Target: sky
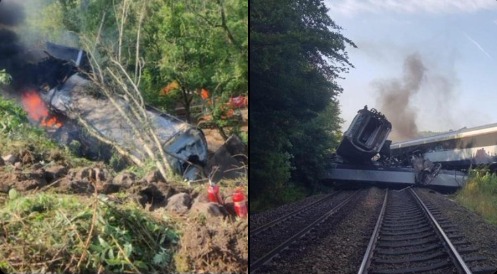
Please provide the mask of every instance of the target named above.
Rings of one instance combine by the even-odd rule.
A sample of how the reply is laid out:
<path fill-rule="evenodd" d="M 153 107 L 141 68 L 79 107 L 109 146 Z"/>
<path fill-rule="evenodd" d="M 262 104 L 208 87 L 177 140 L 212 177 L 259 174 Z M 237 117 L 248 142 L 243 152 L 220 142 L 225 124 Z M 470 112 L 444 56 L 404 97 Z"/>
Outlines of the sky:
<path fill-rule="evenodd" d="M 473 127 L 497 122 L 497 0 L 323 0 L 328 8 L 330 17 L 342 28 L 341 33 L 356 44 L 357 48 L 347 47 L 350 62 L 354 65 L 338 82 L 344 90 L 338 98 L 341 106 L 342 116 L 344 120 L 343 131 L 347 129 L 358 110 L 367 105 L 384 113 L 393 125 L 393 140 L 408 139 L 415 136 L 396 134 L 394 131 L 403 127 L 413 128 L 417 131 L 442 131 L 455 130 L 465 127 Z"/>

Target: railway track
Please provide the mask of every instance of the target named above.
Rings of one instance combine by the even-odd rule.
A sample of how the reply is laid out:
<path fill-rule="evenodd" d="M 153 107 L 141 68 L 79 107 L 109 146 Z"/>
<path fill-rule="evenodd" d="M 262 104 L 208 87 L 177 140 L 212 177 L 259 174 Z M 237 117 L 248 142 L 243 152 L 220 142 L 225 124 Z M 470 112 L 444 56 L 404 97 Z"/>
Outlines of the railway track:
<path fill-rule="evenodd" d="M 342 192 L 335 195 L 325 197 L 315 202 L 299 211 L 295 211 L 290 214 L 272 222 L 254 229 L 255 233 L 250 232 L 251 250 L 250 267 L 251 273 L 255 273 L 260 267 L 268 263 L 291 245 L 297 240 L 303 237 L 316 227 L 326 221 L 354 198 L 361 191 L 356 191 L 351 193 Z M 266 243 L 263 250 L 254 250 L 252 247 L 256 241 L 262 242 Z"/>
<path fill-rule="evenodd" d="M 303 207 L 296 209 L 273 220 L 267 223 L 260 226 L 254 228 L 250 230 L 251 238 L 274 226 L 283 224 L 287 221 L 292 221 L 290 220 L 294 218 L 298 218 L 302 215 L 306 214 L 321 204 L 329 200 L 341 192 L 334 192 L 323 197 L 313 202 L 308 204 Z"/>
<path fill-rule="evenodd" d="M 429 209 L 412 189 L 408 188 L 400 191 L 391 190 L 386 192 L 382 208 L 361 264 L 359 273 L 415 273 L 419 272 L 440 273 L 486 273 L 490 268 L 485 267 L 485 259 L 471 254 L 474 250 L 448 221 L 443 219 L 437 220 Z"/>

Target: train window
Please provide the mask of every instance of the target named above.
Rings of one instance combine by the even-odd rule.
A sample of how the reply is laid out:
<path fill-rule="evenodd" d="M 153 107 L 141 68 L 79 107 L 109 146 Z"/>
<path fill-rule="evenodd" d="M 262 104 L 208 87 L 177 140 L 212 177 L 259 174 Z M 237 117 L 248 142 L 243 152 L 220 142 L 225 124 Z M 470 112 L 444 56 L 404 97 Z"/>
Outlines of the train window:
<path fill-rule="evenodd" d="M 374 145 L 373 143 L 376 138 L 374 137 L 377 133 L 379 128 L 378 121 L 374 119 L 369 119 L 368 123 L 365 125 L 360 135 L 359 141 L 363 144 L 370 148 Z"/>
<path fill-rule="evenodd" d="M 367 120 L 369 117 L 365 117 L 365 115 L 361 114 L 357 115 L 356 116 L 352 122 L 348 132 L 346 132 L 346 135 L 354 136 L 355 134 L 359 133 L 359 132 L 363 125 Z"/>

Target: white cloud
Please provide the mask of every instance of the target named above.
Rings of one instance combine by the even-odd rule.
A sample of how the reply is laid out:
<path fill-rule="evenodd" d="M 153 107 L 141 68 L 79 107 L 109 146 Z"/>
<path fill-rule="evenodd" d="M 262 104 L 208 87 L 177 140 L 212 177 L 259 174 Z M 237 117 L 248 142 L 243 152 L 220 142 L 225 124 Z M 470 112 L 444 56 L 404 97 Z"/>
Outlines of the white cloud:
<path fill-rule="evenodd" d="M 346 15 L 354 15 L 362 13 L 377 13 L 387 11 L 402 13 L 469 13 L 484 10 L 497 10 L 497 1 L 487 0 L 324 0 L 332 13 L 338 13 Z"/>

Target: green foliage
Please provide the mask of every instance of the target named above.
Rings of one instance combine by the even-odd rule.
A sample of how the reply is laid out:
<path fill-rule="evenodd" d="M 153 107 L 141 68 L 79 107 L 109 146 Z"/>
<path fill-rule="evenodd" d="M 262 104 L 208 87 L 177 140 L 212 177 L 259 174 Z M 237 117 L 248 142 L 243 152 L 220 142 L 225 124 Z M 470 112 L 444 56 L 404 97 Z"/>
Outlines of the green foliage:
<path fill-rule="evenodd" d="M 301 186 L 297 186 L 292 184 L 288 184 L 283 186 L 277 186 L 275 187 L 271 186 L 271 189 L 265 192 L 261 195 L 259 199 L 255 200 L 251 200 L 250 207 L 250 211 L 263 211 L 300 200 L 304 198 L 309 195 L 309 191 Z"/>
<path fill-rule="evenodd" d="M 203 1 L 197 0 L 179 1 L 155 0 L 151 9 L 157 11 L 151 14 L 144 27 L 144 45 L 145 59 L 150 60 L 145 67 L 143 84 L 146 88 L 146 97 L 151 98 L 153 102 L 170 104 L 179 102 L 184 106 L 187 112 L 187 119 L 191 119 L 189 109 L 193 102 L 199 99 L 198 92 L 203 88 L 208 89 L 214 99 L 211 106 L 213 114 L 226 102 L 230 95 L 236 95 L 246 93 L 248 80 L 247 66 L 248 60 L 248 24 L 246 2 L 238 0 L 222 1 Z M 160 90 L 175 79 L 180 85 L 180 94 L 169 93 L 165 96 L 159 96 Z M 221 123 L 221 116 L 213 116 L 215 123 Z M 171 100 L 153 98 L 171 96 Z"/>
<path fill-rule="evenodd" d="M 251 55 L 250 70 L 251 79 L 250 92 L 252 105 L 250 111 L 251 153 L 251 199 L 257 199 L 263 190 L 269 191 L 273 185 L 285 185 L 291 171 L 293 182 L 309 187 L 315 188 L 317 175 L 322 171 L 325 162 L 325 155 L 331 151 L 338 141 L 340 120 L 338 103 L 336 97 L 342 90 L 335 81 L 350 67 L 345 47 L 354 45 L 351 41 L 340 34 L 340 29 L 329 16 L 323 1 L 256 0 L 250 2 L 250 23 Z"/>
<path fill-rule="evenodd" d="M 86 164 L 87 160 L 83 158 L 79 158 L 73 155 L 70 148 L 63 148 L 49 138 L 44 130 L 30 124 L 25 111 L 14 101 L 0 98 L 0 154 L 9 153 L 17 153 L 21 150 L 28 149 L 40 158 L 49 158 L 48 155 L 56 153 L 61 155 L 61 159 L 71 166 L 80 166 Z"/>
<path fill-rule="evenodd" d="M 5 149 L 15 147 L 24 144 L 28 144 L 40 151 L 53 149 L 57 147 L 57 145 L 48 139 L 44 131 L 29 124 L 26 112 L 14 101 L 0 98 L 0 152 L 6 152 Z"/>
<path fill-rule="evenodd" d="M 137 206 L 132 204 L 118 205 L 109 202 L 104 198 L 90 198 L 52 194 L 41 193 L 17 198 L 8 202 L 0 211 L 0 223 L 6 232 L 5 239 L 1 244 L 0 257 L 7 258 L 7 254 L 14 255 L 22 259 L 21 263 L 12 264 L 1 269 L 17 272 L 21 271 L 38 272 L 44 266 L 49 268 L 44 271 L 95 272 L 99 271 L 110 272 L 168 272 L 174 269 L 171 265 L 172 249 L 178 240 L 178 235 L 168 224 L 163 221 L 153 218 Z"/>
<path fill-rule="evenodd" d="M 491 172 L 487 169 L 474 169 L 469 172 L 469 177 L 464 187 L 457 194 L 456 199 L 464 206 L 476 212 L 492 223 L 497 224 L 497 209 L 495 206 L 497 203 L 497 175 Z"/>
<path fill-rule="evenodd" d="M 9 84 L 11 81 L 11 76 L 7 73 L 6 73 L 5 69 L 1 69 L 3 70 L 0 70 L 0 84 Z"/>
<path fill-rule="evenodd" d="M 339 117 L 338 102 L 332 102 L 324 111 L 319 113 L 317 117 L 301 124 L 301 126 L 290 134 L 290 142 L 292 143 L 291 152 L 294 157 L 292 159 L 292 166 L 296 167 L 292 172 L 292 181 L 306 186 L 311 189 L 317 189 L 319 176 L 325 171 L 327 160 L 330 155 L 338 144 L 340 137 L 340 119 L 330 119 L 330 117 Z"/>
<path fill-rule="evenodd" d="M 7 134 L 13 134 L 16 130 L 20 130 L 21 128 L 25 127 L 28 122 L 27 116 L 26 112 L 18 105 L 17 105 L 15 101 L 7 100 L 0 98 L 0 133 Z"/>

